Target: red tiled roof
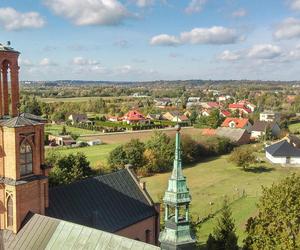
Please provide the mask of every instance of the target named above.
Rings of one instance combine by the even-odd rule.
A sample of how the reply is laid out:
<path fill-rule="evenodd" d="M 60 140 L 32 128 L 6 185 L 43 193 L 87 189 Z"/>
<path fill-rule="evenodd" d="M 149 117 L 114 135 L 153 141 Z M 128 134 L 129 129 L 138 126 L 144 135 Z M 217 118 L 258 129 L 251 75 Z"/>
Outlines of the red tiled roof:
<path fill-rule="evenodd" d="M 225 119 L 221 126 L 222 127 L 229 127 L 230 122 L 232 122 L 232 120 L 235 124 L 235 128 L 244 128 L 247 124 L 249 121 L 248 119 L 238 118 L 231 118 L 229 117 Z"/>
<path fill-rule="evenodd" d="M 144 115 L 135 110 L 131 110 L 133 111 L 130 111 L 124 115 L 122 119 L 124 120 L 135 121 L 144 120 L 146 119 Z"/>
<path fill-rule="evenodd" d="M 230 112 L 226 110 L 223 110 L 219 113 L 221 113 L 226 117 L 230 116 L 232 114 Z"/>
<path fill-rule="evenodd" d="M 252 110 L 248 108 L 247 108 L 243 107 L 245 108 L 240 109 L 247 112 L 245 113 L 252 113 Z"/>
<path fill-rule="evenodd" d="M 241 109 L 245 108 L 244 105 L 245 104 L 232 103 L 234 104 L 229 104 L 228 108 L 229 106 L 229 109 Z"/>
<path fill-rule="evenodd" d="M 207 105 L 213 108 L 216 108 L 220 106 L 219 103 L 215 102 L 208 102 Z"/>
<path fill-rule="evenodd" d="M 180 115 L 179 118 L 181 121 L 185 121 L 189 120 L 187 116 L 185 115 Z"/>

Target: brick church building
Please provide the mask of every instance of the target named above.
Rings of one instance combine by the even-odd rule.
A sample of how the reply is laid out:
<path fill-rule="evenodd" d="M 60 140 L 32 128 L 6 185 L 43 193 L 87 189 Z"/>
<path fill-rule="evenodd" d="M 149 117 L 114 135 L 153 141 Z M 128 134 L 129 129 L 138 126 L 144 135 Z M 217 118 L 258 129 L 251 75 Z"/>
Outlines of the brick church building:
<path fill-rule="evenodd" d="M 130 169 L 126 169 L 106 175 L 90 178 L 67 185 L 49 188 L 48 183 L 48 174 L 50 170 L 44 164 L 44 120 L 34 115 L 25 113 L 19 114 L 19 72 L 18 59 L 19 53 L 10 47 L 0 44 L 0 67 L 1 71 L 0 84 L 0 234 L 0 249 L 62 249 L 66 247 L 70 249 L 157 249 L 159 230 L 159 206 L 153 203 L 147 192 Z"/>

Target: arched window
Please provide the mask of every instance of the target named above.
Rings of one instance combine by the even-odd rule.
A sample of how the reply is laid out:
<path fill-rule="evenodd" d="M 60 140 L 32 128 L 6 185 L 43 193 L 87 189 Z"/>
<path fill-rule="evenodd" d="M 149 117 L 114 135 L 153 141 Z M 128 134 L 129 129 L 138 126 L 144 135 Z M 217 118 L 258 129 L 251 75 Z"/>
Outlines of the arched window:
<path fill-rule="evenodd" d="M 28 141 L 26 139 L 21 143 L 20 150 L 20 175 L 22 176 L 27 175 L 32 173 L 32 148 Z"/>
<path fill-rule="evenodd" d="M 7 225 L 8 227 L 13 226 L 13 200 L 11 196 L 12 195 L 10 195 L 7 200 Z"/>
<path fill-rule="evenodd" d="M 145 237 L 146 243 L 150 243 L 151 233 L 151 231 L 150 230 L 146 230 L 145 233 Z"/>

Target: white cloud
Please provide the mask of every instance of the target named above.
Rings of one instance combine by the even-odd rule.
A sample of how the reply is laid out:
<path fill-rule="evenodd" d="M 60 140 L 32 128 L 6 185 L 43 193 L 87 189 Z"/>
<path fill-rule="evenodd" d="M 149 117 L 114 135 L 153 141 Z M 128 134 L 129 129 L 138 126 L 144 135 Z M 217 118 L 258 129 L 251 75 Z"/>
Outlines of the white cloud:
<path fill-rule="evenodd" d="M 196 13 L 198 13 L 202 11 L 203 7 L 207 1 L 208 0 L 191 0 L 188 5 L 185 9 L 185 12 L 189 14 Z"/>
<path fill-rule="evenodd" d="M 200 44 L 231 44 L 237 42 L 239 39 L 237 32 L 233 29 L 226 28 L 221 26 L 214 26 L 210 28 L 195 28 L 188 32 L 184 32 L 180 34 L 180 39 L 183 43 Z"/>
<path fill-rule="evenodd" d="M 210 28 L 195 28 L 190 31 L 186 32 L 182 32 L 179 37 L 173 36 L 166 34 L 162 34 L 155 36 L 150 40 L 150 44 L 153 45 L 175 46 L 177 45 L 189 43 L 192 44 L 232 44 L 242 39 L 234 29 L 231 29 L 220 26 L 214 26 Z"/>
<path fill-rule="evenodd" d="M 44 26 L 45 24 L 45 20 L 41 17 L 39 13 L 35 12 L 31 12 L 21 13 L 10 7 L 6 7 L 8 8 L 0 8 L 0 26 L 1 26 L 5 29 L 10 31 L 13 30 L 18 30 L 34 28 L 40 28 Z"/>
<path fill-rule="evenodd" d="M 233 17 L 243 17 L 247 15 L 247 11 L 244 9 L 241 9 L 234 11 L 232 14 Z"/>
<path fill-rule="evenodd" d="M 286 19 L 278 25 L 273 35 L 276 39 L 288 39 L 299 38 L 300 36 L 300 20 L 295 18 L 288 18 Z"/>
<path fill-rule="evenodd" d="M 260 59 L 272 59 L 281 56 L 282 54 L 281 48 L 275 45 L 269 44 L 257 44 L 259 45 L 255 45 L 249 50 L 248 55 L 248 57 Z"/>
<path fill-rule="evenodd" d="M 239 53 L 230 51 L 228 50 L 226 50 L 222 52 L 218 57 L 220 60 L 227 61 L 236 61 L 240 59 L 241 57 L 241 55 Z"/>
<path fill-rule="evenodd" d="M 74 57 L 71 62 L 74 65 L 78 65 L 82 66 L 87 65 L 97 65 L 100 63 L 96 60 L 88 59 L 81 57 Z"/>
<path fill-rule="evenodd" d="M 121 23 L 121 22 L 130 15 L 127 10 L 118 0 L 44 0 L 46 5 L 56 14 L 71 20 L 75 24 L 80 26 L 85 25 L 113 25 Z"/>
<path fill-rule="evenodd" d="M 154 0 L 135 0 L 136 5 L 139 7 L 141 7 L 141 8 L 150 6 L 154 4 Z"/>
<path fill-rule="evenodd" d="M 289 4 L 291 9 L 296 10 L 300 10 L 300 0 L 289 0 Z"/>
<path fill-rule="evenodd" d="M 150 43 L 152 45 L 156 45 L 171 46 L 175 46 L 180 44 L 180 40 L 174 36 L 169 35 L 165 34 L 161 34 L 156 36 L 155 36 L 151 38 Z"/>
<path fill-rule="evenodd" d="M 48 58 L 43 58 L 39 63 L 40 66 L 54 66 L 58 64 L 54 62 Z"/>

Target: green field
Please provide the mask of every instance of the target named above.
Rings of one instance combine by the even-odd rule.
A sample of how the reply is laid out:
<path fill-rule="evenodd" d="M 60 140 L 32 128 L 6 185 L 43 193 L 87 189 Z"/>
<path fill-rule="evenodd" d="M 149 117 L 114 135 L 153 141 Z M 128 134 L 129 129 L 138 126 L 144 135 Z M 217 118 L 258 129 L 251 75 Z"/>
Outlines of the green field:
<path fill-rule="evenodd" d="M 296 133 L 296 132 L 300 133 L 300 123 L 294 123 L 296 124 L 291 124 L 289 125 L 289 129 L 291 133 Z"/>
<path fill-rule="evenodd" d="M 48 149 L 45 151 L 49 152 L 50 150 L 54 150 L 62 154 L 63 155 L 68 155 L 66 154 L 81 152 L 85 154 L 90 162 L 92 167 L 96 169 L 99 165 L 105 165 L 107 162 L 107 157 L 109 154 L 109 152 L 119 145 L 117 144 L 102 144 L 104 145 L 99 145 L 86 147 L 78 148 L 60 148 L 62 147 Z"/>
<path fill-rule="evenodd" d="M 78 135 L 82 136 L 90 134 L 98 134 L 101 132 L 97 131 L 94 131 L 85 129 L 77 128 L 65 125 L 67 132 L 73 133 Z M 49 133 L 53 135 L 59 135 L 59 133 L 61 133 L 63 126 L 64 125 L 48 124 L 45 127 L 45 133 Z"/>
<path fill-rule="evenodd" d="M 189 168 L 184 169 L 184 173 L 187 178 L 192 197 L 191 213 L 194 216 L 202 218 L 209 214 L 219 210 L 225 194 L 230 199 L 234 218 L 237 226 L 237 230 L 240 244 L 244 236 L 244 226 L 248 218 L 256 214 L 256 204 L 261 193 L 261 185 L 269 186 L 274 182 L 286 176 L 293 171 L 297 171 L 297 169 L 291 169 L 279 167 L 272 167 L 268 164 L 263 164 L 267 167 L 259 171 L 246 172 L 227 162 L 228 156 L 222 156 L 218 158 L 212 158 Z M 156 175 L 151 177 L 142 179 L 147 182 L 147 189 L 154 200 L 158 201 L 166 188 L 170 173 Z M 216 220 L 213 218 L 204 223 L 201 227 L 198 233 L 199 238 L 202 242 L 206 241 L 209 233 L 211 233 Z M 245 191 L 246 197 L 242 196 Z"/>

